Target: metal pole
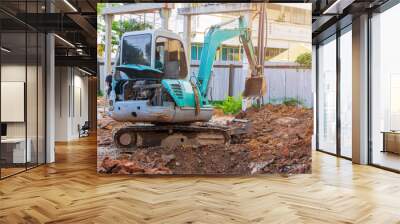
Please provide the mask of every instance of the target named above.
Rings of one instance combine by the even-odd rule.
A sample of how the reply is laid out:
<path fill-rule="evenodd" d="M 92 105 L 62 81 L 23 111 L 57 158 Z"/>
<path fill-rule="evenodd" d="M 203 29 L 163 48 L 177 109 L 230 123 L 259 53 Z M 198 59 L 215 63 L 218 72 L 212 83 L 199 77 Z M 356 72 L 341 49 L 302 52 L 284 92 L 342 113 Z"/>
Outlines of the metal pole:
<path fill-rule="evenodd" d="M 258 57 L 259 71 L 258 76 L 259 74 L 262 78 L 264 76 L 264 72 L 265 52 L 264 46 L 265 42 L 264 34 L 265 16 L 265 3 L 260 3 L 261 8 L 260 11 L 259 19 L 258 38 Z M 261 106 L 261 96 L 257 98 L 257 105 L 260 106 Z"/>
<path fill-rule="evenodd" d="M 184 35 L 184 42 L 187 54 L 186 54 L 188 73 L 190 77 L 191 67 L 191 28 L 191 16 L 189 15 L 185 15 L 184 18 L 184 25 L 183 29 Z"/>
<path fill-rule="evenodd" d="M 105 76 L 111 74 L 111 58 L 112 46 L 111 42 L 112 38 L 112 25 L 113 15 L 105 15 L 105 51 L 104 64 L 104 68 Z"/>

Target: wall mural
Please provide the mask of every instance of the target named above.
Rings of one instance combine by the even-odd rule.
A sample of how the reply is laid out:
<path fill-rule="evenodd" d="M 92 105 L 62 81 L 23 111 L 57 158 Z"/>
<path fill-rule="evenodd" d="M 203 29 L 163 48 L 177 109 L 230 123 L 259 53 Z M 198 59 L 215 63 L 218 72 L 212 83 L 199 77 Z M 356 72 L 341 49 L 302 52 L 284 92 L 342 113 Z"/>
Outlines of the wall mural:
<path fill-rule="evenodd" d="M 313 130 L 313 111 L 309 103 L 303 103 L 304 87 L 310 79 L 299 77 L 311 76 L 311 4 L 269 4 L 217 3 L 164 5 L 154 13 L 146 13 L 131 11 L 108 18 L 109 13 L 124 9 L 120 3 L 106 4 L 98 3 L 98 58 L 106 59 L 109 51 L 113 63 L 110 67 L 105 63 L 100 65 L 100 85 L 97 102 L 98 120 L 98 172 L 110 174 L 167 174 L 247 175 L 256 174 L 295 174 L 311 172 L 311 142 Z M 219 14 L 191 16 L 192 26 L 189 35 L 182 33 L 185 17 L 189 12 L 213 10 Z M 191 60 L 190 45 L 185 42 L 187 35 L 200 49 L 198 60 Z M 222 96 L 218 99 L 210 94 L 217 87 Z M 290 32 L 294 27 L 302 32 L 299 36 Z M 243 11 L 233 13 L 228 9 L 239 9 Z M 275 75 L 269 76 L 270 69 L 274 69 Z M 268 33 L 274 33 L 273 39 L 269 37 Z M 168 19 L 159 15 L 169 15 Z M 231 57 L 232 52 L 239 55 Z M 111 39 L 106 38 L 110 32 Z"/>

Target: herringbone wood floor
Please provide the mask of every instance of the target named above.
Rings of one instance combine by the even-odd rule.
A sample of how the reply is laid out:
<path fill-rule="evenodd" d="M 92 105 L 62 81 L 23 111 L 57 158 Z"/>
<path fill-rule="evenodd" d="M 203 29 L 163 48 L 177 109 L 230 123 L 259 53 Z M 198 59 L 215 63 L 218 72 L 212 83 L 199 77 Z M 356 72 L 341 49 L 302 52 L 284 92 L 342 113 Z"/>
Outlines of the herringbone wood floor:
<path fill-rule="evenodd" d="M 0 223 L 175 223 L 375 223 L 400 223 L 400 175 L 381 170 L 373 167 L 353 165 L 348 161 L 318 152 L 313 154 L 313 174 L 287 177 L 275 176 L 241 177 L 150 177 L 103 176 L 96 174 L 96 138 L 86 138 L 85 140 L 57 145 L 57 163 L 43 166 L 19 175 L 0 181 Z"/>

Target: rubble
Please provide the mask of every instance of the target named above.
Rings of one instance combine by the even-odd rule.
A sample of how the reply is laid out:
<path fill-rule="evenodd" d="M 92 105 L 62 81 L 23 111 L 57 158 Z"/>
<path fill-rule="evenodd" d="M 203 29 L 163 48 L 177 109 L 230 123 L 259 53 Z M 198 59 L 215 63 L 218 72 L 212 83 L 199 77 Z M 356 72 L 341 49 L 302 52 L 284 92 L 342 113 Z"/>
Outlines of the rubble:
<path fill-rule="evenodd" d="M 268 165 L 272 163 L 275 160 L 273 159 L 272 159 L 268 161 L 258 162 L 251 162 L 249 166 L 251 169 L 251 174 L 259 173 L 262 170 Z"/>
<path fill-rule="evenodd" d="M 172 174 L 171 170 L 168 168 L 161 165 L 161 164 L 157 165 L 153 163 L 153 166 L 148 166 L 147 164 L 143 164 L 134 160 L 122 159 L 111 159 L 111 158 L 107 156 L 103 160 L 100 166 L 102 172 L 107 173 L 133 174 Z"/>
<path fill-rule="evenodd" d="M 251 130 L 243 136 L 239 144 L 223 145 L 211 145 L 195 147 L 187 146 L 180 146 L 172 148 L 162 147 L 140 148 L 130 152 L 119 151 L 115 154 L 115 149 L 112 143 L 112 128 L 129 124 L 114 121 L 104 113 L 99 112 L 102 118 L 98 123 L 98 134 L 99 154 L 98 171 L 106 173 L 141 174 L 238 174 L 245 175 L 267 173 L 279 173 L 284 174 L 311 173 L 311 138 L 313 130 L 313 110 L 294 106 L 268 104 L 260 108 L 252 108 L 237 115 L 235 119 L 248 119 L 251 123 Z M 214 114 L 213 120 L 218 123 L 234 118 L 218 114 Z"/>

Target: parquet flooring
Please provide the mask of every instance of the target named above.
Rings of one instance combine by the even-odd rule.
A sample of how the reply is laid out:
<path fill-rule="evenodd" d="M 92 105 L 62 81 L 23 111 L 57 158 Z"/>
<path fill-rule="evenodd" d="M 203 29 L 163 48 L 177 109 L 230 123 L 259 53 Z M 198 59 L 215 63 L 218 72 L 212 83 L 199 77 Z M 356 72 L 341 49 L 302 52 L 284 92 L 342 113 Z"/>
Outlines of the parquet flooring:
<path fill-rule="evenodd" d="M 386 223 L 400 223 L 400 175 L 368 166 L 351 165 L 351 162 L 318 152 L 313 152 L 313 174 L 286 177 L 276 176 L 239 177 L 138 177 L 97 175 L 96 170 L 96 139 L 91 137 L 67 144 L 56 144 L 56 163 L 40 167 L 0 181 L 0 223 L 179 223 Z"/>

